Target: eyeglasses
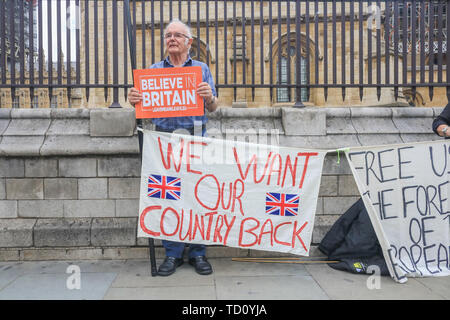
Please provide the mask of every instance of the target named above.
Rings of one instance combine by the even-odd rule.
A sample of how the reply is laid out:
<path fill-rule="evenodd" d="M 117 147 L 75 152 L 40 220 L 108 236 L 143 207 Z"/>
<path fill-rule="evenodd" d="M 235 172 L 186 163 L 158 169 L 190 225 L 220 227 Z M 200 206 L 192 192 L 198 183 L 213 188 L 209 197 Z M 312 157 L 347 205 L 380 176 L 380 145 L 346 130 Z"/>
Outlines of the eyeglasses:
<path fill-rule="evenodd" d="M 169 39 L 173 37 L 172 36 L 176 38 L 177 39 L 188 38 L 188 39 L 190 38 L 186 35 L 181 33 L 166 33 L 164 36 L 165 39 Z"/>

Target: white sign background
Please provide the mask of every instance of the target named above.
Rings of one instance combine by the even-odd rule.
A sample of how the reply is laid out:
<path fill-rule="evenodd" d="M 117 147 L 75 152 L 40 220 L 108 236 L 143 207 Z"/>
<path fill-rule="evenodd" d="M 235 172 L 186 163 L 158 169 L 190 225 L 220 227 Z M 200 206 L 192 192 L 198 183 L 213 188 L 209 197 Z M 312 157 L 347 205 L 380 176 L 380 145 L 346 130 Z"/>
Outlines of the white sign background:
<path fill-rule="evenodd" d="M 138 232 L 138 237 L 150 237 L 168 240 L 195 243 L 224 245 L 228 246 L 289 253 L 308 256 L 312 233 L 325 151 L 282 147 L 200 137 L 148 131 L 144 130 Z M 148 179 L 152 175 L 181 178 L 180 200 L 149 197 Z M 273 215 L 266 213 L 266 193 L 274 193 L 299 195 L 298 214 L 293 216 Z"/>
<path fill-rule="evenodd" d="M 449 183 L 450 161 L 450 142 L 440 141 L 369 147 L 349 148 L 345 152 L 353 174 L 381 246 L 391 275 L 397 282 L 405 282 L 407 276 L 443 276 L 450 275 L 450 193 Z"/>

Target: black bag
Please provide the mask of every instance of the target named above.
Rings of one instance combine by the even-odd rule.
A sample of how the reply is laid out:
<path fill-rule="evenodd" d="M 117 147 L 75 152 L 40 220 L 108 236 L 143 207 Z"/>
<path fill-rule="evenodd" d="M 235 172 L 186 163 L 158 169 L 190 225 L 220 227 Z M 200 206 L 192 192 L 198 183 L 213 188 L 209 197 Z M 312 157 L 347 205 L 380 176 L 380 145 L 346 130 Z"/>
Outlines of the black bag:
<path fill-rule="evenodd" d="M 367 273 L 372 274 L 371 270 L 368 271 L 369 266 L 378 266 L 381 275 L 389 276 L 389 272 L 383 256 L 382 250 L 365 207 L 361 198 L 351 206 L 335 223 L 319 244 L 319 250 L 327 256 L 329 260 L 336 260 L 340 263 L 330 263 L 329 266 L 338 270 L 348 271 L 354 273 Z"/>

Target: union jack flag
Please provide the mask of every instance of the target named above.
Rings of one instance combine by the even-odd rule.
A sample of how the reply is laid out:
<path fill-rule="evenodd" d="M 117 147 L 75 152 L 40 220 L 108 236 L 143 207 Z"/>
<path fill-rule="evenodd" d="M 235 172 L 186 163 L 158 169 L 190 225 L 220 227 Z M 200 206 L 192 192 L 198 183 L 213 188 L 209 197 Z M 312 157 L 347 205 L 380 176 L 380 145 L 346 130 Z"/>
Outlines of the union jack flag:
<path fill-rule="evenodd" d="M 299 195 L 297 194 L 270 193 L 269 193 L 266 193 L 266 214 L 276 215 L 283 216 L 294 216 L 298 215 Z"/>
<path fill-rule="evenodd" d="M 160 199 L 179 200 L 181 196 L 181 178 L 159 175 L 148 175 L 148 192 L 147 196 Z"/>

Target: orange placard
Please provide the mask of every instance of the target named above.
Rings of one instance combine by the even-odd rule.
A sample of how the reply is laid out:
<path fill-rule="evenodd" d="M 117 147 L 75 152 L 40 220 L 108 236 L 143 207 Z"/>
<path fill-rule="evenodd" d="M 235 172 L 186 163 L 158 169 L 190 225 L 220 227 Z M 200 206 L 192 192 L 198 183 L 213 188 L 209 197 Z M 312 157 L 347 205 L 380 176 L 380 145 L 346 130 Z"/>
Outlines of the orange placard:
<path fill-rule="evenodd" d="M 203 100 L 196 92 L 197 85 L 202 81 L 202 71 L 200 66 L 194 67 L 161 68 L 153 69 L 142 69 L 134 70 L 134 80 L 135 88 L 143 94 L 143 100 L 135 105 L 136 113 L 136 118 L 154 118 L 171 117 L 194 116 L 200 116 L 204 114 L 204 109 Z"/>

